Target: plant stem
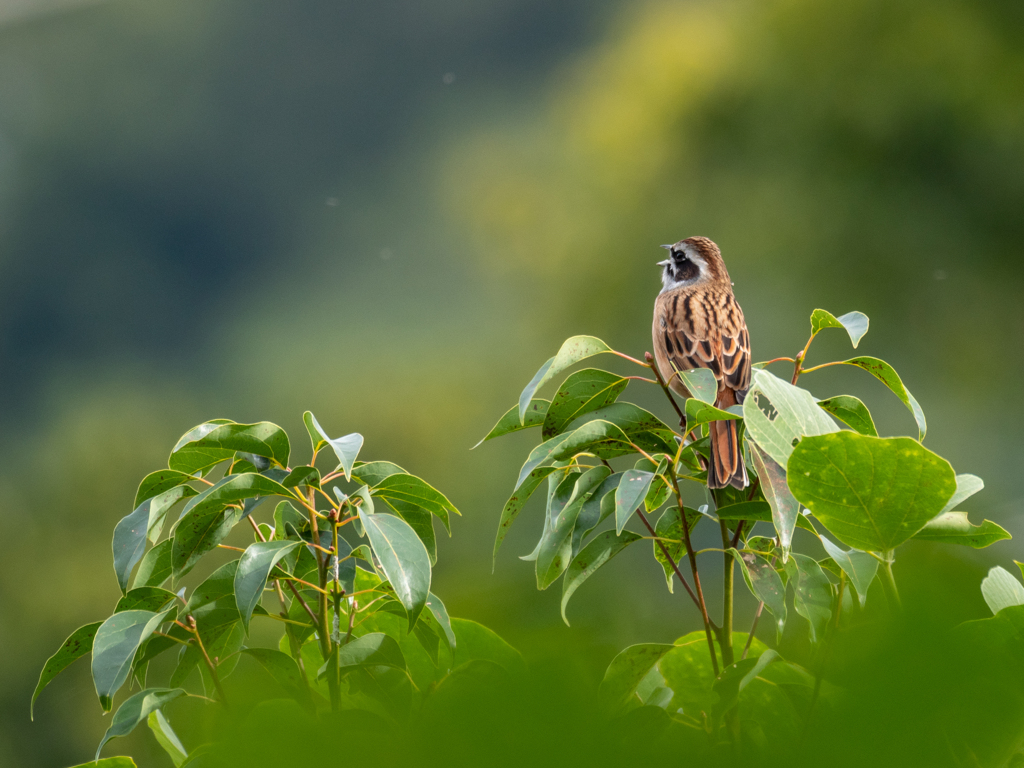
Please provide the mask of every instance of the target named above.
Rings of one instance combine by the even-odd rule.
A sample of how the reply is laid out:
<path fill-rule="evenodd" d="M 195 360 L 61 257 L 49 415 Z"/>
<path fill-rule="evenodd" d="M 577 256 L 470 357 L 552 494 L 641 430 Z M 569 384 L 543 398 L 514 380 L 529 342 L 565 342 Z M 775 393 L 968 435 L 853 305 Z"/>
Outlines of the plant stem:
<path fill-rule="evenodd" d="M 888 601 L 891 609 L 894 612 L 901 610 L 901 603 L 892 571 L 893 553 L 891 550 L 884 553 L 882 560 L 881 581 Z"/>
<path fill-rule="evenodd" d="M 646 351 L 645 358 L 648 367 L 653 371 L 657 380 L 673 407 L 679 417 L 681 427 L 685 429 L 686 418 L 684 412 L 681 411 L 673 396 L 660 371 L 655 363 L 652 354 Z"/>
<path fill-rule="evenodd" d="M 319 619 L 299 593 L 297 589 L 291 581 L 285 581 L 290 590 L 310 617 L 315 627 L 319 624 Z M 261 542 L 265 542 L 266 538 L 251 515 L 247 518 L 252 526 L 256 535 Z"/>
<path fill-rule="evenodd" d="M 189 615 L 188 619 L 190 632 L 194 635 L 198 647 L 210 672 L 212 680 L 222 703 L 226 709 L 229 708 L 227 699 L 216 670 L 216 666 L 206 651 L 196 624 L 195 618 Z"/>
<path fill-rule="evenodd" d="M 635 511 L 659 547 L 678 578 L 685 588 L 696 606 L 700 609 L 700 604 L 696 595 L 681 572 L 676 561 L 671 556 L 661 538 L 657 536 L 656 532 L 643 512 L 639 508 Z M 683 526 L 686 524 L 684 519 Z"/>
<path fill-rule="evenodd" d="M 759 603 L 754 618 L 740 659 L 745 659 L 748 653 L 752 643 L 760 617 L 763 611 L 765 605 L 763 601 Z"/>
<path fill-rule="evenodd" d="M 734 661 L 734 655 L 732 639 L 734 587 L 734 560 L 730 552 L 724 552 L 723 595 L 723 615 L 722 630 L 720 634 L 720 643 L 723 666 L 730 666 Z M 721 533 L 724 547 L 728 549 L 730 545 L 729 532 L 725 521 L 720 521 Z"/>

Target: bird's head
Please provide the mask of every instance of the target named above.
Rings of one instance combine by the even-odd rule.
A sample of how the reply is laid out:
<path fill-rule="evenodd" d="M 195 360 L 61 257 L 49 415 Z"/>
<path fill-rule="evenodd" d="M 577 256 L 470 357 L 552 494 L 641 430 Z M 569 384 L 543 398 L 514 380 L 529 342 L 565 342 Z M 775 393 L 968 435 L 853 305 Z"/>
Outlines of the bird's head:
<path fill-rule="evenodd" d="M 669 258 L 657 263 L 663 267 L 663 292 L 679 288 L 724 281 L 729 286 L 729 278 L 718 246 L 708 238 L 699 236 L 685 239 L 671 245 L 663 245 L 669 252 Z"/>

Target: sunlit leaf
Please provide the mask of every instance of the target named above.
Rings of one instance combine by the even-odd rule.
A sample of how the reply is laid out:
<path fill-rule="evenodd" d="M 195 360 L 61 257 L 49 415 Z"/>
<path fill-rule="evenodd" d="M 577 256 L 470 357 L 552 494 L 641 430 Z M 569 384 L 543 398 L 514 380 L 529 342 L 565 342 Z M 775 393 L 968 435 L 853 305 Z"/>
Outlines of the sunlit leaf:
<path fill-rule="evenodd" d="M 792 537 L 799 518 L 799 504 L 791 492 L 787 483 L 786 471 L 755 444 L 750 444 L 750 453 L 754 467 L 760 481 L 760 487 L 771 509 L 772 521 L 779 538 L 783 562 L 787 561 L 792 545 Z"/>
<path fill-rule="evenodd" d="M 818 406 L 860 434 L 877 437 L 878 433 L 870 413 L 862 401 L 855 397 L 847 395 L 841 395 L 818 401 Z"/>
<path fill-rule="evenodd" d="M 352 468 L 365 439 L 358 433 L 354 433 L 333 439 L 329 437 L 319 424 L 312 412 L 306 411 L 303 415 L 304 422 L 314 444 L 314 448 L 318 448 L 322 441 L 331 447 L 339 462 L 335 469 L 339 468 L 343 470 L 346 479 L 351 479 Z"/>
<path fill-rule="evenodd" d="M 1007 607 L 1013 606 L 1024 605 L 1024 587 L 1021 582 L 1000 566 L 995 566 L 989 570 L 988 574 L 982 581 L 981 588 L 982 594 L 989 608 L 995 614 Z"/>
<path fill-rule="evenodd" d="M 914 535 L 941 511 L 956 489 L 955 475 L 948 462 L 909 438 L 874 438 L 847 431 L 806 438 L 793 451 L 787 472 L 789 486 L 796 498 L 813 512 L 816 518 L 843 543 L 855 549 L 880 552 L 891 550 Z"/>
<path fill-rule="evenodd" d="M 742 419 L 741 415 L 719 409 L 696 398 L 691 398 L 686 401 L 685 407 L 686 423 L 686 430 L 692 431 L 707 423 L 723 420 L 735 420 Z"/>
<path fill-rule="evenodd" d="M 401 514 L 410 506 L 422 509 L 438 517 L 450 535 L 450 525 L 449 512 L 462 515 L 446 496 L 419 477 L 404 473 L 394 473 L 380 480 L 370 491 L 373 496 L 384 499 Z"/>
<path fill-rule="evenodd" d="M 196 495 L 196 491 L 189 486 L 179 485 L 143 501 L 132 513 L 121 519 L 115 527 L 112 544 L 115 575 L 122 593 L 126 590 L 131 572 L 142 557 L 147 539 L 154 541 L 159 537 L 167 510 L 183 498 Z"/>
<path fill-rule="evenodd" d="M 97 631 L 103 622 L 95 622 L 78 628 L 68 637 L 57 651 L 47 660 L 42 669 L 30 703 L 30 719 L 34 720 L 34 703 L 44 688 L 61 672 L 78 659 L 92 652 L 94 638 Z"/>
<path fill-rule="evenodd" d="M 849 334 L 853 347 L 857 348 L 860 341 L 867 332 L 869 327 L 869 317 L 858 311 L 849 312 L 837 318 L 827 311 L 820 309 L 815 309 L 811 316 L 812 337 L 825 328 L 844 328 Z"/>
<path fill-rule="evenodd" d="M 358 462 L 353 466 L 352 477 L 356 481 L 364 483 L 371 488 L 376 485 L 389 476 L 396 474 L 408 474 L 403 468 L 391 462 L 385 461 L 375 461 L 366 463 Z"/>
<path fill-rule="evenodd" d="M 150 730 L 161 747 L 170 758 L 175 768 L 180 768 L 188 757 L 187 751 L 160 709 L 155 709 L 148 714 L 147 723 Z"/>
<path fill-rule="evenodd" d="M 544 423 L 550 403 L 550 401 L 538 398 L 533 398 L 530 403 L 525 413 L 524 421 L 520 421 L 520 411 L 518 405 L 512 407 L 504 414 L 486 436 L 473 446 L 474 449 L 486 441 L 524 429 L 540 426 Z"/>
<path fill-rule="evenodd" d="M 593 452 L 599 445 L 610 442 L 628 446 L 630 441 L 621 428 L 610 422 L 602 420 L 596 420 L 585 423 L 571 432 L 559 435 L 543 443 L 532 451 L 521 470 L 515 486 L 516 491 L 523 484 L 533 471 L 544 464 L 569 458 L 581 452 Z"/>
<path fill-rule="evenodd" d="M 195 478 L 188 474 L 170 469 L 162 469 L 151 473 L 142 480 L 137 491 L 134 507 L 138 507 L 146 500 L 177 486 L 184 484 Z"/>
<path fill-rule="evenodd" d="M 972 474 L 962 474 L 956 476 L 956 490 L 943 509 L 942 513 L 952 512 L 962 502 L 979 492 L 984 488 L 984 483 L 982 479 Z"/>
<path fill-rule="evenodd" d="M 616 533 L 621 534 L 630 517 L 642 503 L 655 477 L 654 473 L 632 469 L 624 472 L 616 490 L 615 503 L 615 515 Z"/>
<path fill-rule="evenodd" d="M 869 372 L 889 388 L 907 407 L 911 412 L 917 424 L 919 432 L 918 440 L 922 441 L 926 435 L 927 427 L 925 416 L 918 402 L 904 385 L 895 370 L 886 362 L 877 358 L 864 356 L 850 359 L 842 362 L 846 364 L 856 366 Z"/>
<path fill-rule="evenodd" d="M 776 377 L 764 370 L 754 371 L 752 387 L 743 404 L 743 415 L 747 434 L 780 466 L 785 467 L 796 443 L 805 436 L 820 435 L 838 431 L 838 427 L 818 405 L 814 397 L 808 392 Z"/>
<path fill-rule="evenodd" d="M 196 510 L 187 514 L 179 522 L 175 530 L 172 551 L 172 573 L 175 579 L 179 578 L 190 571 L 201 558 L 224 540 L 241 517 L 241 510 L 236 507 L 217 508 Z"/>
<path fill-rule="evenodd" d="M 410 632 L 426 602 L 431 580 L 431 570 L 429 556 L 425 547 L 408 523 L 395 516 L 385 514 L 377 515 L 369 513 L 361 505 L 357 511 L 373 550 L 396 595 L 407 611 Z"/>
<path fill-rule="evenodd" d="M 761 555 L 749 552 L 741 553 L 734 549 L 730 549 L 730 554 L 738 561 L 744 581 L 751 592 L 775 618 L 777 636 L 781 636 L 787 618 L 786 587 L 779 574 L 766 558 Z"/>
<path fill-rule="evenodd" d="M 919 540 L 967 546 L 977 549 L 985 548 L 999 541 L 1012 538 L 1009 532 L 997 524 L 989 520 L 985 520 L 979 525 L 970 524 L 968 513 L 960 511 L 943 512 L 929 522 L 912 537 Z"/>
<path fill-rule="evenodd" d="M 627 546 L 643 538 L 629 531 L 623 531 L 621 535 L 609 530 L 598 535 L 577 554 L 567 568 L 563 582 L 563 588 L 561 602 L 561 612 L 563 620 L 568 625 L 565 613 L 566 606 L 573 593 L 593 574 Z"/>
<path fill-rule="evenodd" d="M 820 541 L 828 554 L 842 570 L 846 574 L 857 593 L 862 608 L 865 604 L 868 590 L 875 576 L 879 563 L 877 559 L 867 553 L 854 550 L 844 551 L 823 536 Z"/>
<path fill-rule="evenodd" d="M 214 420 L 193 428 L 180 439 L 173 449 L 168 462 L 169 468 L 188 474 L 195 474 L 225 460 L 233 458 L 236 452 L 250 453 L 269 460 L 279 467 L 287 467 L 290 450 L 288 436 L 282 428 L 270 422 L 261 422 L 253 424 L 240 424 L 223 420 Z"/>
<path fill-rule="evenodd" d="M 542 438 L 548 439 L 562 432 L 569 424 L 582 415 L 613 403 L 628 385 L 628 380 L 615 374 L 596 369 L 587 369 L 571 374 L 563 383 L 552 399 L 543 423 Z"/>
<path fill-rule="evenodd" d="M 695 368 L 687 370 L 681 370 L 674 366 L 675 370 L 673 376 L 682 383 L 694 398 L 707 404 L 714 404 L 717 399 L 718 383 L 714 374 L 709 368 Z"/>
<path fill-rule="evenodd" d="M 171 619 L 177 609 L 173 607 L 161 613 L 142 610 L 133 610 L 114 614 L 101 624 L 94 637 L 92 649 L 92 675 L 101 705 L 105 711 L 110 711 L 113 695 L 127 679 L 133 657 L 141 644 L 164 622 Z"/>
<path fill-rule="evenodd" d="M 110 726 L 107 730 L 96 751 L 96 761 L 104 745 L 113 738 L 125 736 L 132 732 L 139 723 L 147 719 L 150 713 L 164 706 L 171 701 L 187 694 L 183 689 L 151 688 L 139 692 L 125 700 L 114 715 Z"/>
<path fill-rule="evenodd" d="M 434 593 L 429 593 L 427 598 L 426 605 L 438 623 L 442 630 L 448 643 L 450 648 L 454 649 L 456 646 L 456 637 L 453 630 L 451 619 L 443 602 Z"/>
<path fill-rule="evenodd" d="M 261 598 L 270 572 L 279 561 L 297 547 L 301 542 L 289 541 L 255 542 L 247 548 L 238 562 L 233 582 L 233 590 L 243 626 L 247 633 L 253 610 Z"/>
<path fill-rule="evenodd" d="M 519 401 L 519 414 L 520 422 L 525 422 L 526 412 L 535 392 L 548 381 L 567 368 L 586 358 L 600 353 L 613 351 L 602 340 L 589 336 L 575 336 L 566 340 L 556 355 L 544 363 L 523 391 Z"/>

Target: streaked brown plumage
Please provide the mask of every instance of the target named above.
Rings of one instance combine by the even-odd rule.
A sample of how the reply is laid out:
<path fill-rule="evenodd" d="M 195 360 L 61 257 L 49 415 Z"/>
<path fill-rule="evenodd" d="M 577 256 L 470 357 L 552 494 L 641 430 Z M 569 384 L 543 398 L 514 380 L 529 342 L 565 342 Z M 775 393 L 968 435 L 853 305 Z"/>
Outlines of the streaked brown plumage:
<path fill-rule="evenodd" d="M 750 384 L 751 370 L 749 335 L 742 311 L 733 294 L 732 285 L 718 246 L 707 237 L 691 237 L 668 247 L 671 256 L 658 264 L 663 266 L 663 290 L 656 299 L 652 332 L 655 357 L 659 370 L 674 391 L 685 397 L 691 395 L 675 373 L 700 367 L 711 369 L 718 382 L 717 407 L 724 410 L 733 405 L 742 403 Z M 708 471 L 708 488 L 745 487 L 748 481 L 739 443 L 737 421 L 713 421 L 709 426 L 712 458 Z"/>

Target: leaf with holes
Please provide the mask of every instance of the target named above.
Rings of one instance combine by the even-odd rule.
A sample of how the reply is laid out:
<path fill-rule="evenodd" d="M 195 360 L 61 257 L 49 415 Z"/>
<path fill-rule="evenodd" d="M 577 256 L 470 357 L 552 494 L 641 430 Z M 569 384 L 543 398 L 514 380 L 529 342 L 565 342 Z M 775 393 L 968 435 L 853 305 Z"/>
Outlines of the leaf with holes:
<path fill-rule="evenodd" d="M 837 432 L 838 428 L 807 391 L 782 380 L 765 371 L 754 371 L 752 387 L 743 404 L 743 412 L 747 435 L 779 465 L 785 467 L 795 444 L 804 437 Z"/>

